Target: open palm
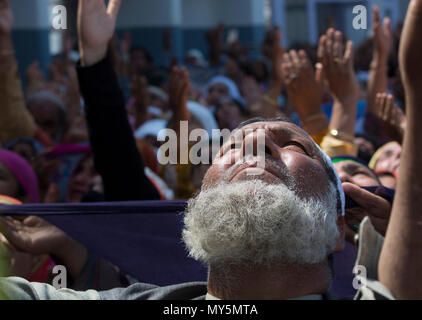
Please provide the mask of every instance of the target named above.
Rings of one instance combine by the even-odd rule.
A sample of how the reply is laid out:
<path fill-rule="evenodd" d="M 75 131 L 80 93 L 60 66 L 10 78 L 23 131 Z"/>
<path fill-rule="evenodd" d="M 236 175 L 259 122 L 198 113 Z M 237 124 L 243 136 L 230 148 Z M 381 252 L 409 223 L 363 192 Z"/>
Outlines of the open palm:
<path fill-rule="evenodd" d="M 78 26 L 79 38 L 82 54 L 88 59 L 87 63 L 94 63 L 98 61 L 92 61 L 93 60 L 102 59 L 101 55 L 105 55 L 108 43 L 111 39 L 113 35 L 119 9 L 121 4 L 121 0 L 110 0 L 107 7 L 104 0 L 79 0 L 78 17 Z"/>
<path fill-rule="evenodd" d="M 6 217 L 1 219 L 1 231 L 10 243 L 17 249 L 23 252 L 35 254 L 54 254 L 62 245 L 68 236 L 62 231 L 41 218 L 33 216 L 23 218 L 17 219 L 19 218 Z"/>

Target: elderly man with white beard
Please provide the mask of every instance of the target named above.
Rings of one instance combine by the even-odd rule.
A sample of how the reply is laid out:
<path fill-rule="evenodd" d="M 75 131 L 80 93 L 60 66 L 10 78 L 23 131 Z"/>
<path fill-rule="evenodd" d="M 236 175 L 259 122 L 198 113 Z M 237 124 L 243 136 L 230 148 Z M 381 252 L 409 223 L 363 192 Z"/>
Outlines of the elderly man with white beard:
<path fill-rule="evenodd" d="M 320 300 L 330 298 L 327 294 L 332 277 L 330 262 L 331 254 L 342 250 L 344 245 L 344 194 L 339 180 L 329 159 L 313 141 L 307 133 L 295 125 L 282 119 L 267 120 L 257 119 L 244 124 L 222 148 L 205 177 L 202 189 L 198 196 L 191 200 L 185 213 L 185 226 L 183 237 L 191 256 L 209 265 L 209 283 L 189 283 L 166 287 L 159 287 L 139 283 L 128 287 L 99 292 L 93 290 L 78 292 L 66 289 L 57 290 L 46 284 L 31 283 L 19 278 L 7 278 L 0 281 L 3 294 L 12 299 L 73 299 L 130 300 L 159 299 L 258 300 L 307 299 Z M 265 141 L 265 169 L 258 168 L 260 158 L 244 156 L 248 144 L 256 145 L 259 141 Z M 377 282 L 376 290 L 387 297 L 391 297 L 387 289 Z M 364 297 L 374 297 L 373 291 L 369 289 Z"/>
<path fill-rule="evenodd" d="M 330 257 L 333 253 L 342 250 L 344 243 L 344 194 L 342 186 L 328 158 L 302 129 L 281 119 L 271 120 L 260 119 L 243 125 L 236 135 L 224 145 L 205 178 L 202 189 L 198 196 L 190 201 L 185 214 L 185 226 L 183 237 L 191 256 L 207 264 L 209 268 L 208 283 L 189 283 L 163 287 L 139 283 L 126 288 L 119 288 L 103 292 L 94 291 L 78 292 L 66 289 L 57 290 L 46 284 L 33 283 L 17 278 L 0 279 L 0 291 L 9 299 L 85 299 L 102 300 L 119 299 L 138 300 L 177 299 L 181 300 L 222 299 L 230 300 L 245 299 L 326 299 L 332 276 Z M 408 126 L 405 137 L 397 193 L 384 245 L 382 236 L 375 232 L 368 218 L 364 220 L 360 228 L 360 251 L 357 265 L 366 268 L 366 277 L 359 277 L 363 284 L 355 299 L 422 299 L 422 289 L 420 285 L 422 266 L 421 214 L 422 200 L 420 196 L 422 171 L 420 164 L 422 153 L 419 143 L 422 139 L 422 127 L 419 123 L 422 113 L 417 103 L 422 100 L 422 76 L 420 31 L 422 27 L 422 0 L 412 0 L 403 32 L 400 53 L 403 81 L 406 89 Z M 107 8 L 103 0 L 79 0 L 79 29 L 82 66 L 79 72 L 97 74 L 106 79 L 110 76 L 111 62 L 107 55 L 107 44 L 112 36 L 121 0 L 110 0 Z M 259 135 L 265 135 L 265 171 L 258 167 L 259 159 L 245 159 L 245 146 L 259 142 Z M 350 186 L 343 186 L 347 194 Z"/>

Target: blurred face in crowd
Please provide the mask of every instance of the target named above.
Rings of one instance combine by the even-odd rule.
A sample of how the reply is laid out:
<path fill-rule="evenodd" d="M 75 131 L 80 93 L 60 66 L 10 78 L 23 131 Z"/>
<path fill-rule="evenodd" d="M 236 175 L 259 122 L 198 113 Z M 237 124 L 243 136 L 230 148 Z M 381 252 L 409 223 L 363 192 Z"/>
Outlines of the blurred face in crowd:
<path fill-rule="evenodd" d="M 90 155 L 89 157 L 83 160 L 78 164 L 69 181 L 68 188 L 68 201 L 73 203 L 81 201 L 84 195 L 88 192 L 93 180 L 97 174 L 95 170 L 93 159 Z"/>
<path fill-rule="evenodd" d="M 148 105 L 157 107 L 164 111 L 166 111 L 167 107 L 167 102 L 157 95 L 153 93 L 150 93 L 149 96 Z"/>
<path fill-rule="evenodd" d="M 225 84 L 221 83 L 216 83 L 210 87 L 208 91 L 208 95 L 206 101 L 208 106 L 215 106 L 218 102 L 221 99 L 229 96 L 229 89 Z"/>
<path fill-rule="evenodd" d="M 385 147 L 376 164 L 374 170 L 376 172 L 388 172 L 397 175 L 399 171 L 400 161 L 402 150 L 402 146 L 398 143 L 393 143 Z"/>
<path fill-rule="evenodd" d="M 377 175 L 382 185 L 386 187 L 391 189 L 395 189 L 397 185 L 397 180 L 393 174 L 386 172 L 385 172 Z"/>
<path fill-rule="evenodd" d="M 53 103 L 49 101 L 38 100 L 34 100 L 29 102 L 27 106 L 34 119 L 38 126 L 52 138 L 54 139 L 60 132 L 62 124 L 62 116 L 60 108 Z"/>
<path fill-rule="evenodd" d="M 343 248 L 342 231 L 344 221 L 339 209 L 338 191 L 332 179 L 335 175 L 333 169 L 328 169 L 320 151 L 312 140 L 303 130 L 291 123 L 277 121 L 275 122 L 259 122 L 247 125 L 241 130 L 254 130 L 245 136 L 235 134 L 233 138 L 242 142 L 243 146 L 238 148 L 230 141 L 225 143 L 205 176 L 201 192 L 195 199 L 190 200 L 185 216 L 184 241 L 195 259 L 208 263 L 211 267 L 228 263 L 235 265 L 247 265 L 287 263 L 307 265 L 320 263 L 326 259 L 329 253 Z M 265 171 L 257 167 L 257 157 L 246 158 L 242 156 L 245 145 L 256 142 L 256 137 L 261 134 L 265 136 Z"/>
<path fill-rule="evenodd" d="M 354 140 L 354 144 L 358 147 L 359 153 L 359 158 L 369 162 L 372 156 L 375 152 L 375 147 L 371 142 L 366 139 L 362 137 L 356 137 Z"/>
<path fill-rule="evenodd" d="M 263 82 L 267 80 L 268 76 L 268 74 L 266 66 L 263 62 L 258 61 L 254 61 L 252 65 L 252 72 L 255 78 L 258 82 Z"/>
<path fill-rule="evenodd" d="M 0 162 L 0 195 L 3 195 L 11 197 L 16 198 L 18 197 L 19 189 L 19 185 L 18 181 L 11 171 L 5 166 Z"/>
<path fill-rule="evenodd" d="M 85 142 L 89 140 L 88 128 L 87 127 L 85 118 L 82 116 L 79 116 L 75 117 L 71 125 L 68 129 L 64 140 L 68 143 L 74 143 L 76 144 Z"/>
<path fill-rule="evenodd" d="M 341 161 L 343 162 L 335 163 L 334 166 L 336 171 L 339 176 L 342 183 L 348 182 L 362 187 L 379 186 L 380 184 L 375 174 L 368 168 L 354 161 Z"/>
<path fill-rule="evenodd" d="M 233 58 L 228 58 L 225 67 L 227 77 L 235 81 L 236 81 L 240 71 L 239 66 L 236 60 L 232 59 Z"/>
<path fill-rule="evenodd" d="M 30 164 L 36 155 L 36 151 L 33 146 L 29 143 L 24 141 L 20 141 L 13 146 L 10 151 L 12 151 L 19 155 L 29 162 Z"/>
<path fill-rule="evenodd" d="M 227 129 L 231 130 L 235 128 L 243 121 L 243 117 L 240 108 L 233 99 L 228 98 L 226 99 L 219 100 L 218 107 L 216 112 L 216 116 L 220 129 Z"/>
<path fill-rule="evenodd" d="M 150 69 L 151 65 L 144 50 L 140 49 L 136 50 L 132 50 L 130 54 L 130 62 L 129 66 L 130 70 L 130 74 L 142 74 Z"/>

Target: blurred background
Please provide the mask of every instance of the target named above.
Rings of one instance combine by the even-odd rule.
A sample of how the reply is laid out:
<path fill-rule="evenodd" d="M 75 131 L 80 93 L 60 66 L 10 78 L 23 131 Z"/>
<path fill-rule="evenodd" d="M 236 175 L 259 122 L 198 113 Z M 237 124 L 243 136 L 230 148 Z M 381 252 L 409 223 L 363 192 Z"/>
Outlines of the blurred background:
<path fill-rule="evenodd" d="M 199 49 L 207 58 L 209 50 L 205 35 L 207 31 L 221 23 L 224 24 L 226 42 L 238 41 L 249 47 L 250 56 L 259 55 L 259 49 L 262 43 L 266 27 L 276 25 L 281 27 L 284 35 L 283 44 L 287 47 L 298 47 L 307 44 L 316 44 L 318 37 L 330 26 L 339 29 L 358 45 L 370 35 L 372 7 L 378 5 L 381 11 L 381 16 L 390 16 L 394 27 L 398 27 L 403 20 L 410 0 L 124 0 L 118 22 L 117 30 L 121 34 L 130 30 L 133 45 L 147 47 L 154 58 L 154 65 L 167 65 L 169 56 L 175 57 L 181 60 L 190 49 Z M 65 34 L 76 35 L 76 14 L 78 0 L 13 0 L 11 3 L 15 18 L 13 38 L 21 71 L 25 70 L 31 62 L 38 60 L 43 70 L 63 49 L 63 41 Z M 368 9 L 368 30 L 354 30 L 352 23 L 354 16 L 352 8 L 357 5 L 365 5 Z M 64 5 L 67 9 L 67 23 L 69 29 L 65 32 L 52 28 L 53 9 L 57 5 Z"/>

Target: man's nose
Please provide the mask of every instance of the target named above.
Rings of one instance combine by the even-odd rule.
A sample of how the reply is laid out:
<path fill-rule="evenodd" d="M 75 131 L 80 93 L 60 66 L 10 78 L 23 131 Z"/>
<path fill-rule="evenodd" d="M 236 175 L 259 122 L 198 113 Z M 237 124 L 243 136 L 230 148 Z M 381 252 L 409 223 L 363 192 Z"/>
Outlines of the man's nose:
<path fill-rule="evenodd" d="M 258 129 L 251 132 L 245 132 L 245 136 L 243 142 L 242 148 L 243 156 L 251 155 L 255 157 L 259 156 L 266 157 L 270 157 L 274 159 L 280 159 L 279 149 L 271 138 L 264 129 Z"/>

